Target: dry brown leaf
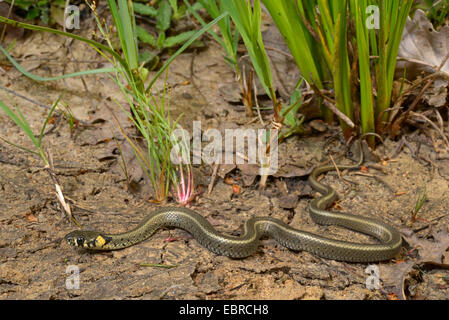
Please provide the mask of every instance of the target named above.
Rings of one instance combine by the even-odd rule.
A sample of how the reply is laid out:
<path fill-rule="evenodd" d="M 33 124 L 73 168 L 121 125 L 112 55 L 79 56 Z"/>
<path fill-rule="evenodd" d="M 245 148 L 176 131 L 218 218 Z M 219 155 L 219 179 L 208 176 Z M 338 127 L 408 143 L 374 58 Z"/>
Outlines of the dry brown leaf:
<path fill-rule="evenodd" d="M 419 238 L 415 233 L 410 236 L 402 236 L 410 245 L 418 250 L 420 258 L 418 262 L 423 263 L 427 263 L 436 265 L 449 267 L 449 264 L 445 265 L 443 260 L 445 252 L 449 247 L 449 234 L 444 230 L 436 232 L 435 230 L 432 234 L 433 240 Z"/>
<path fill-rule="evenodd" d="M 242 176 L 243 186 L 247 187 L 248 186 L 252 185 L 254 182 L 256 178 L 256 176 L 254 175 L 245 175 L 243 174 Z"/>
<path fill-rule="evenodd" d="M 224 183 L 229 185 L 233 185 L 235 182 L 233 178 L 229 176 L 226 176 L 224 179 Z"/>
<path fill-rule="evenodd" d="M 292 195 L 285 195 L 280 197 L 279 200 L 279 206 L 284 209 L 295 209 L 297 205 L 298 201 L 298 195 L 294 194 L 290 194 Z"/>
<path fill-rule="evenodd" d="M 37 222 L 38 220 L 37 218 L 33 213 L 29 212 L 27 213 L 26 214 L 26 220 L 29 222 Z"/>
<path fill-rule="evenodd" d="M 223 179 L 225 178 L 227 174 L 234 170 L 236 167 L 236 165 L 234 164 L 220 164 L 219 168 L 217 172 L 217 175 Z"/>
<path fill-rule="evenodd" d="M 383 283 L 383 287 L 389 294 L 393 294 L 400 299 L 404 300 L 406 299 L 405 286 L 405 281 L 416 264 L 430 264 L 445 268 L 449 268 L 449 264 L 444 260 L 447 254 L 446 250 L 449 248 L 449 234 L 444 230 L 432 233 L 433 240 L 419 238 L 415 233 L 405 234 L 409 232 L 402 232 L 404 238 L 412 247 L 418 249 L 419 257 L 417 261 L 410 261 L 398 263 L 394 265 L 380 265 L 380 276 Z"/>
<path fill-rule="evenodd" d="M 407 262 L 405 262 L 392 265 L 387 265 L 381 264 L 379 267 L 379 274 L 383 284 L 383 288 L 388 294 L 396 297 L 396 299 L 406 300 L 405 289 L 404 287 L 405 281 L 409 274 L 415 264 L 412 260 Z"/>
<path fill-rule="evenodd" d="M 433 27 L 422 10 L 417 10 L 412 20 L 408 18 L 404 31 L 399 49 L 398 55 L 406 61 L 398 61 L 398 75 L 403 73 L 403 69 L 406 68 L 406 74 L 409 79 L 414 79 L 422 72 L 428 74 L 436 72 L 439 67 L 445 59 L 449 51 L 449 26 L 446 26 L 437 31 Z M 430 105 L 436 107 L 445 106 L 448 92 L 447 90 L 449 75 L 449 61 L 445 62 L 440 71 L 448 76 L 446 79 L 436 79 L 424 94 L 423 99 Z"/>
<path fill-rule="evenodd" d="M 437 31 L 433 27 L 422 10 L 417 10 L 412 20 L 408 18 L 403 34 L 398 54 L 399 56 L 408 60 L 407 62 L 401 62 L 402 66 L 407 66 L 407 75 L 411 72 L 417 72 L 426 71 L 429 73 L 433 73 L 443 61 L 449 51 L 449 26 L 446 26 Z M 449 76 L 449 60 L 440 70 Z"/>

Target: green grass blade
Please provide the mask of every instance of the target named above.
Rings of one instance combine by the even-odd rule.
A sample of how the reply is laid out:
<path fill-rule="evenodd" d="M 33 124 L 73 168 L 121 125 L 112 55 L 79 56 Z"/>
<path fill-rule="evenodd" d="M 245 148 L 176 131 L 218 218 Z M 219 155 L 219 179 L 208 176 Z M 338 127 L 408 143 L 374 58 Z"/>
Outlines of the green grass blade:
<path fill-rule="evenodd" d="M 146 5 L 141 3 L 135 2 L 133 2 L 133 8 L 135 12 L 142 15 L 146 15 L 152 17 L 156 17 L 157 13 L 157 9 L 154 8 L 154 7 Z"/>
<path fill-rule="evenodd" d="M 136 29 L 137 35 L 139 40 L 145 43 L 149 44 L 154 47 L 156 46 L 156 41 L 153 35 L 149 34 L 145 29 L 139 26 L 137 26 Z"/>
<path fill-rule="evenodd" d="M 347 19 L 346 10 L 342 10 L 337 17 L 335 30 L 336 29 L 334 54 L 333 67 L 333 74 L 335 91 L 336 107 L 352 120 L 354 119 L 351 92 L 350 70 L 347 46 Z M 342 128 L 345 132 L 346 136 L 348 128 L 344 122 L 340 120 Z M 344 4 L 343 8 L 347 8 L 347 0 L 343 0 Z"/>
<path fill-rule="evenodd" d="M 164 72 L 177 56 L 178 56 L 197 39 L 219 21 L 229 15 L 226 11 L 219 16 L 204 27 L 200 30 L 180 47 L 165 63 L 159 70 L 150 82 L 145 92 L 148 93 L 150 89 L 151 89 L 155 82 L 163 72 Z"/>
<path fill-rule="evenodd" d="M 386 111 L 390 106 L 393 81 L 399 45 L 401 40 L 407 17 L 410 11 L 413 1 L 409 0 L 400 1 L 400 8 L 398 4 L 394 4 L 392 0 L 379 0 L 380 16 L 379 45 L 378 44 L 379 60 L 376 76 L 377 84 L 377 92 L 376 125 L 376 130 L 382 133 L 385 123 L 389 117 Z M 393 12 L 388 10 L 396 10 Z"/>
<path fill-rule="evenodd" d="M 111 48 L 93 40 L 79 36 L 75 34 L 70 33 L 55 29 L 34 25 L 29 24 L 13 20 L 0 16 L 0 22 L 3 23 L 9 24 L 15 27 L 23 28 L 31 30 L 48 32 L 72 38 L 76 40 L 82 41 L 110 54 L 118 61 L 122 64 L 126 64 L 123 58 Z"/>
<path fill-rule="evenodd" d="M 304 10 L 301 0 L 297 0 L 298 8 L 295 1 L 262 0 L 283 37 L 293 56 L 297 65 L 307 82 L 311 83 L 315 83 L 318 88 L 323 89 L 322 79 L 316 58 L 322 55 L 316 52 L 316 46 L 302 20 L 300 14 L 301 9 Z"/>
<path fill-rule="evenodd" d="M 372 86 L 370 64 L 370 42 L 368 30 L 365 25 L 366 18 L 365 9 L 367 5 L 367 0 L 351 0 L 351 8 L 355 14 L 354 18 L 356 25 L 356 39 L 358 55 L 360 84 L 360 105 L 361 109 L 360 113 L 361 117 L 361 121 L 362 133 L 375 132 L 374 121 L 374 106 Z"/>
<path fill-rule="evenodd" d="M 12 142 L 7 140 L 0 136 L 0 139 L 5 142 L 17 148 L 29 153 L 36 155 L 40 157 L 41 155 L 39 153 L 16 144 Z"/>
<path fill-rule="evenodd" d="M 56 101 L 52 106 L 44 122 L 39 135 L 38 142 L 39 146 L 41 146 L 43 137 L 44 135 L 45 129 L 50 119 L 58 104 L 63 94 L 62 92 Z"/>
<path fill-rule="evenodd" d="M 242 37 L 255 70 L 266 92 L 275 103 L 276 99 L 274 93 L 273 84 L 273 80 L 271 72 L 271 68 L 269 62 L 262 39 L 260 28 L 261 20 L 261 12 L 260 1 L 256 0 L 254 3 L 254 10 L 251 10 L 251 4 L 246 0 L 244 1 L 238 0 L 223 1 L 224 9 L 228 12 Z"/>
<path fill-rule="evenodd" d="M 16 108 L 17 113 L 18 112 L 19 116 L 14 113 L 11 109 L 2 102 L 0 100 L 0 106 L 7 115 L 30 139 L 37 148 L 41 147 L 40 146 L 37 139 L 35 137 L 28 123 L 21 112 L 20 113 L 20 109 Z"/>
<path fill-rule="evenodd" d="M 179 34 L 175 36 L 171 36 L 166 38 L 164 43 L 164 47 L 167 48 L 183 44 L 184 43 L 192 37 L 196 32 L 197 31 L 192 30 L 191 31 L 187 31 Z"/>
<path fill-rule="evenodd" d="M 157 13 L 157 21 L 156 28 L 161 32 L 165 32 L 170 26 L 171 19 L 172 15 L 172 9 L 168 1 L 167 0 L 166 0 L 159 1 L 159 5 Z"/>
<path fill-rule="evenodd" d="M 51 77 L 42 77 L 31 73 L 27 71 L 16 61 L 9 54 L 0 44 L 0 50 L 7 58 L 21 73 L 30 78 L 37 81 L 51 81 L 63 79 L 73 77 L 89 75 L 89 74 L 108 73 L 114 72 L 116 70 L 113 68 L 103 68 L 91 70 L 82 71 L 64 75 Z"/>
<path fill-rule="evenodd" d="M 138 68 L 138 53 L 136 33 L 135 28 L 135 24 L 132 3 L 130 0 L 118 0 L 119 8 L 120 9 L 119 13 L 123 29 L 123 35 L 119 38 L 124 42 L 125 48 L 122 42 L 122 50 L 124 50 L 124 55 L 128 63 L 129 69 L 133 70 Z"/>
<path fill-rule="evenodd" d="M 212 18 L 214 18 L 218 17 L 220 13 L 214 1 L 199 0 L 199 1 L 209 14 Z M 200 16 L 189 2 L 188 0 L 184 0 L 184 2 L 187 7 L 189 11 L 200 23 L 203 27 L 207 25 L 207 24 L 201 16 Z M 213 30 L 209 30 L 209 33 L 221 46 L 222 47 L 226 49 L 226 45 L 225 44 L 219 36 Z M 222 19 L 220 22 L 223 21 Z M 214 3 L 215 7 L 213 5 Z"/>

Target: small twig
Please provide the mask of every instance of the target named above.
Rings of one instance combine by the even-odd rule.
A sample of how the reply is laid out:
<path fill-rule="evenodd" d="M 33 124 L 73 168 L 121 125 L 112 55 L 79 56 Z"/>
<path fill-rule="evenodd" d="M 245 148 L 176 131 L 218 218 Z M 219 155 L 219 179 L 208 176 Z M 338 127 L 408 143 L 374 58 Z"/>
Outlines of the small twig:
<path fill-rule="evenodd" d="M 289 97 L 289 95 L 286 88 L 285 88 L 284 84 L 281 80 L 281 77 L 279 77 L 279 73 L 275 63 L 273 63 L 272 57 L 268 54 L 267 55 L 269 62 L 272 67 L 274 79 L 278 85 L 278 90 L 282 97 Z"/>
<path fill-rule="evenodd" d="M 446 131 L 448 131 L 449 133 L 449 120 L 448 122 Z M 447 108 L 447 115 L 449 119 L 449 108 Z"/>
<path fill-rule="evenodd" d="M 248 283 L 245 282 L 243 282 L 238 285 L 228 289 L 225 290 L 230 291 L 236 290 L 242 287 Z"/>
<path fill-rule="evenodd" d="M 267 174 L 266 174 L 264 169 L 271 166 L 271 151 L 272 141 L 276 140 L 278 139 L 278 135 L 273 134 L 272 130 L 270 130 L 270 140 L 269 140 L 265 150 L 265 156 L 267 153 L 269 154 L 268 159 L 268 163 L 266 164 L 265 165 L 261 163 L 261 172 L 262 170 L 259 186 L 260 189 L 265 189 L 268 176 Z M 273 125 L 272 129 L 276 130 L 280 130 L 275 126 L 277 125 L 273 120 Z"/>
<path fill-rule="evenodd" d="M 45 166 L 45 170 L 47 171 L 55 186 L 56 190 L 56 195 L 64 211 L 67 215 L 77 226 L 81 228 L 81 224 L 73 217 L 70 207 L 65 200 L 62 192 L 62 188 L 60 184 L 54 171 L 53 159 L 51 153 L 47 150 L 48 165 Z"/>
<path fill-rule="evenodd" d="M 341 179 L 342 179 L 340 172 L 340 171 L 333 158 L 332 155 L 329 155 L 329 157 L 331 161 L 332 162 L 336 172 L 340 180 Z"/>
<path fill-rule="evenodd" d="M 436 72 L 425 77 L 414 83 L 404 92 L 401 95 L 395 102 L 393 106 L 393 107 L 390 108 L 385 110 L 385 112 L 390 111 L 394 111 L 392 112 L 391 112 L 389 118 L 389 122 L 392 123 L 398 112 L 402 109 L 401 105 L 406 97 L 409 95 L 424 83 L 424 82 L 433 80 L 434 79 L 440 77 L 447 78 L 445 79 L 449 80 L 449 75 L 445 73 L 440 71 L 441 72 Z"/>
<path fill-rule="evenodd" d="M 419 144 L 418 148 L 417 152 L 416 150 L 417 159 L 421 159 L 422 160 L 428 164 L 430 164 L 431 170 L 430 178 L 432 181 L 434 173 L 436 167 L 437 167 L 435 163 L 427 157 L 419 154 L 420 146 Z M 429 135 L 428 131 L 424 130 L 421 130 L 423 134 L 427 136 Z"/>
<path fill-rule="evenodd" d="M 56 119 L 53 123 L 52 127 L 49 129 L 44 133 L 43 132 L 43 136 L 45 136 L 51 133 L 57 128 L 63 117 L 63 114 L 61 113 L 57 115 L 56 114 Z M 35 138 L 39 138 L 39 134 L 38 136 L 36 133 Z"/>
<path fill-rule="evenodd" d="M 407 140 L 404 135 L 403 137 L 404 143 L 410 151 L 411 153 L 412 158 L 416 159 L 417 158 L 417 154 L 413 147 L 412 146 Z"/>
<path fill-rule="evenodd" d="M 27 97 L 20 94 L 3 86 L 0 86 L 0 90 L 1 89 L 16 96 L 25 100 L 29 102 L 37 105 L 41 107 L 46 109 L 51 110 L 51 107 L 41 103 L 40 102 Z"/>
<path fill-rule="evenodd" d="M 323 98 L 323 104 L 342 120 L 350 127 L 354 129 L 355 125 L 349 117 L 348 117 L 339 110 L 338 109 L 335 104 L 335 101 L 323 94 L 320 89 L 319 89 L 314 85 L 316 84 L 310 83 L 311 86 L 317 95 Z"/>
<path fill-rule="evenodd" d="M 393 152 L 393 153 L 389 158 L 389 159 L 393 159 L 397 157 L 403 148 L 404 144 L 405 144 L 404 137 L 403 137 L 398 144 Z"/>
<path fill-rule="evenodd" d="M 89 88 L 86 83 L 85 78 L 84 76 L 80 76 L 80 79 L 83 85 L 84 89 L 87 93 L 87 96 L 90 102 L 92 110 L 93 109 L 96 113 L 97 109 L 97 104 L 93 101 L 91 92 L 90 92 Z M 76 59 L 73 53 L 71 45 L 73 39 L 69 39 L 65 41 L 63 45 L 65 46 L 69 53 L 72 58 L 76 61 Z M 79 66 L 78 64 L 74 64 L 73 67 L 76 72 L 80 72 Z M 66 6 L 68 5 L 70 0 L 66 0 Z M 66 79 L 63 79 L 64 83 L 66 83 L 67 85 Z M 65 29 L 65 22 L 63 28 Z M 64 70 L 66 66 L 67 65 L 64 65 Z"/>
<path fill-rule="evenodd" d="M 144 267 L 151 267 L 162 268 L 169 269 L 174 268 L 179 266 L 177 265 L 167 265 L 161 264 L 145 263 L 139 263 L 139 266 Z"/>
<path fill-rule="evenodd" d="M 386 168 L 382 165 L 374 163 L 375 164 L 366 164 L 365 167 L 368 168 L 369 168 L 380 171 L 384 174 L 387 174 L 387 172 Z"/>
<path fill-rule="evenodd" d="M 254 98 L 256 106 L 257 114 L 262 126 L 265 126 L 265 124 L 263 120 L 260 112 L 260 108 L 257 97 L 257 90 L 255 81 L 253 82 Z"/>
<path fill-rule="evenodd" d="M 207 107 L 209 104 L 209 103 L 207 99 L 200 89 L 196 83 L 195 79 L 195 75 L 194 68 L 195 58 L 197 54 L 197 49 L 194 49 L 191 57 L 189 71 L 190 71 L 189 76 L 188 78 L 190 82 L 195 89 L 203 99 Z"/>
<path fill-rule="evenodd" d="M 210 195 L 212 191 L 215 181 L 219 166 L 218 162 L 213 165 L 213 171 L 211 176 L 211 180 L 208 187 L 208 193 L 206 194 Z"/>
<path fill-rule="evenodd" d="M 411 111 L 410 114 L 413 116 L 418 117 L 424 120 L 437 130 L 443 139 L 445 143 L 447 148 L 449 148 L 449 142 L 444 132 L 433 122 L 425 116 L 421 114 Z"/>
<path fill-rule="evenodd" d="M 256 121 L 260 119 L 257 117 L 253 117 L 252 119 L 245 123 L 245 126 L 252 124 L 256 122 L 258 122 Z"/>
<path fill-rule="evenodd" d="M 50 110 L 52 109 L 51 107 L 39 102 L 39 101 L 34 100 L 14 91 L 2 86 L 0 86 L 0 90 L 1 89 L 16 96 L 25 100 L 31 103 L 39 106 L 46 109 Z M 76 121 L 85 126 L 93 126 L 87 122 L 82 120 L 76 119 Z"/>
<path fill-rule="evenodd" d="M 438 109 L 434 109 L 434 112 L 436 116 L 440 129 L 441 130 L 439 131 L 444 133 L 444 125 L 443 120 L 440 113 L 436 110 Z"/>
<path fill-rule="evenodd" d="M 449 216 L 449 213 L 447 213 L 435 218 L 430 220 L 428 224 L 422 227 L 420 227 L 412 230 L 415 232 L 415 233 L 423 230 L 429 227 L 434 224 L 435 224 L 435 222 L 447 216 Z"/>
<path fill-rule="evenodd" d="M 430 134 L 431 139 L 434 149 L 437 154 L 441 151 L 438 145 L 437 141 L 433 132 L 431 131 L 429 131 L 429 136 Z"/>
<path fill-rule="evenodd" d="M 10 6 L 8 13 L 6 17 L 6 18 L 10 18 L 10 16 L 12 12 L 14 6 L 15 0 L 12 0 Z M 7 25 L 5 22 L 0 38 L 0 42 L 3 42 L 4 36 L 6 32 Z"/>
<path fill-rule="evenodd" d="M 87 212 L 93 213 L 96 211 L 83 205 L 78 204 L 75 200 L 67 196 L 65 196 L 65 200 L 66 198 L 72 205 L 73 206 Z"/>
<path fill-rule="evenodd" d="M 414 111 L 425 92 L 430 86 L 433 82 L 434 77 L 430 78 L 431 77 L 425 77 L 429 79 L 416 97 L 410 106 L 395 122 L 392 126 L 396 127 L 400 127 L 401 124 L 407 119 L 408 115 Z M 440 72 L 442 68 L 446 63 L 449 59 L 449 53 L 448 53 L 440 64 L 435 72 L 435 74 L 440 73 Z M 402 99 L 398 99 L 399 102 Z M 395 105 L 396 107 L 396 102 Z"/>
<path fill-rule="evenodd" d="M 281 54 L 292 59 L 294 59 L 293 55 L 290 54 L 284 51 L 277 48 L 265 45 L 265 49 L 273 51 Z"/>
<path fill-rule="evenodd" d="M 412 158 L 417 159 L 416 152 L 409 142 L 406 139 L 404 135 L 395 149 L 393 153 L 389 158 L 389 159 L 393 159 L 397 157 L 405 145 L 410 150 Z"/>
<path fill-rule="evenodd" d="M 38 251 L 42 250 L 55 245 L 59 243 L 64 239 L 62 237 L 51 241 L 50 242 L 36 247 L 31 249 L 28 249 L 24 252 L 30 253 L 34 253 Z"/>
<path fill-rule="evenodd" d="M 391 193 L 395 193 L 394 189 L 383 179 L 377 175 L 360 172 L 354 172 L 355 175 L 359 175 L 361 176 L 373 178 L 384 185 L 389 189 Z"/>
<path fill-rule="evenodd" d="M 329 155 L 331 161 L 334 167 L 339 179 L 345 183 L 348 187 L 344 194 L 346 194 L 350 191 L 352 187 L 350 182 L 341 176 L 341 175 L 340 171 L 333 158 L 332 155 Z"/>

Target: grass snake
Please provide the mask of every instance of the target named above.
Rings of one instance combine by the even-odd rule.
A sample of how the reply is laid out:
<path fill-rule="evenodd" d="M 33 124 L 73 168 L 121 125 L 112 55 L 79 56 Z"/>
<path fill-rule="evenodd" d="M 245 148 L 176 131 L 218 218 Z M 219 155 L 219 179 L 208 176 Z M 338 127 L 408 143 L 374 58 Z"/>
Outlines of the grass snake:
<path fill-rule="evenodd" d="M 325 165 L 315 168 L 309 176 L 308 180 L 312 187 L 323 195 L 312 200 L 309 209 L 310 216 L 314 222 L 323 225 L 335 225 L 372 236 L 378 239 L 381 243 L 367 244 L 337 240 L 293 228 L 280 220 L 269 217 L 252 217 L 244 223 L 242 236 L 234 236 L 223 234 L 216 230 L 203 216 L 188 208 L 172 207 L 166 207 L 153 211 L 140 222 L 137 227 L 127 232 L 116 234 L 109 234 L 98 231 L 77 230 L 67 234 L 65 238 L 68 244 L 92 250 L 117 250 L 131 246 L 149 238 L 160 228 L 168 227 L 184 229 L 191 234 L 202 245 L 214 253 L 234 258 L 244 258 L 253 254 L 258 248 L 260 238 L 267 236 L 273 238 L 283 246 L 296 251 L 304 250 L 324 258 L 352 262 L 373 262 L 391 259 L 399 252 L 402 242 L 400 234 L 391 226 L 373 218 L 346 213 L 331 212 L 326 210 L 338 197 L 336 192 L 329 186 L 320 183 L 317 179 L 320 174 L 333 170 L 352 169 L 359 167 L 363 162 L 363 152 L 360 144 L 361 157 L 359 162 L 355 165 Z"/>

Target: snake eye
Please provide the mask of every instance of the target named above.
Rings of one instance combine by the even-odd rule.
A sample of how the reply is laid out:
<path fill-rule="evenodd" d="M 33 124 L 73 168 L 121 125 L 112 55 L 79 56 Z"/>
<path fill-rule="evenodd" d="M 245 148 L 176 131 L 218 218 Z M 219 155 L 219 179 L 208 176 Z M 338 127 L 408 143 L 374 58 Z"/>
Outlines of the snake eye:
<path fill-rule="evenodd" d="M 78 246 L 83 246 L 83 245 L 85 241 L 84 237 L 79 236 L 78 238 L 77 236 L 76 243 Z"/>

